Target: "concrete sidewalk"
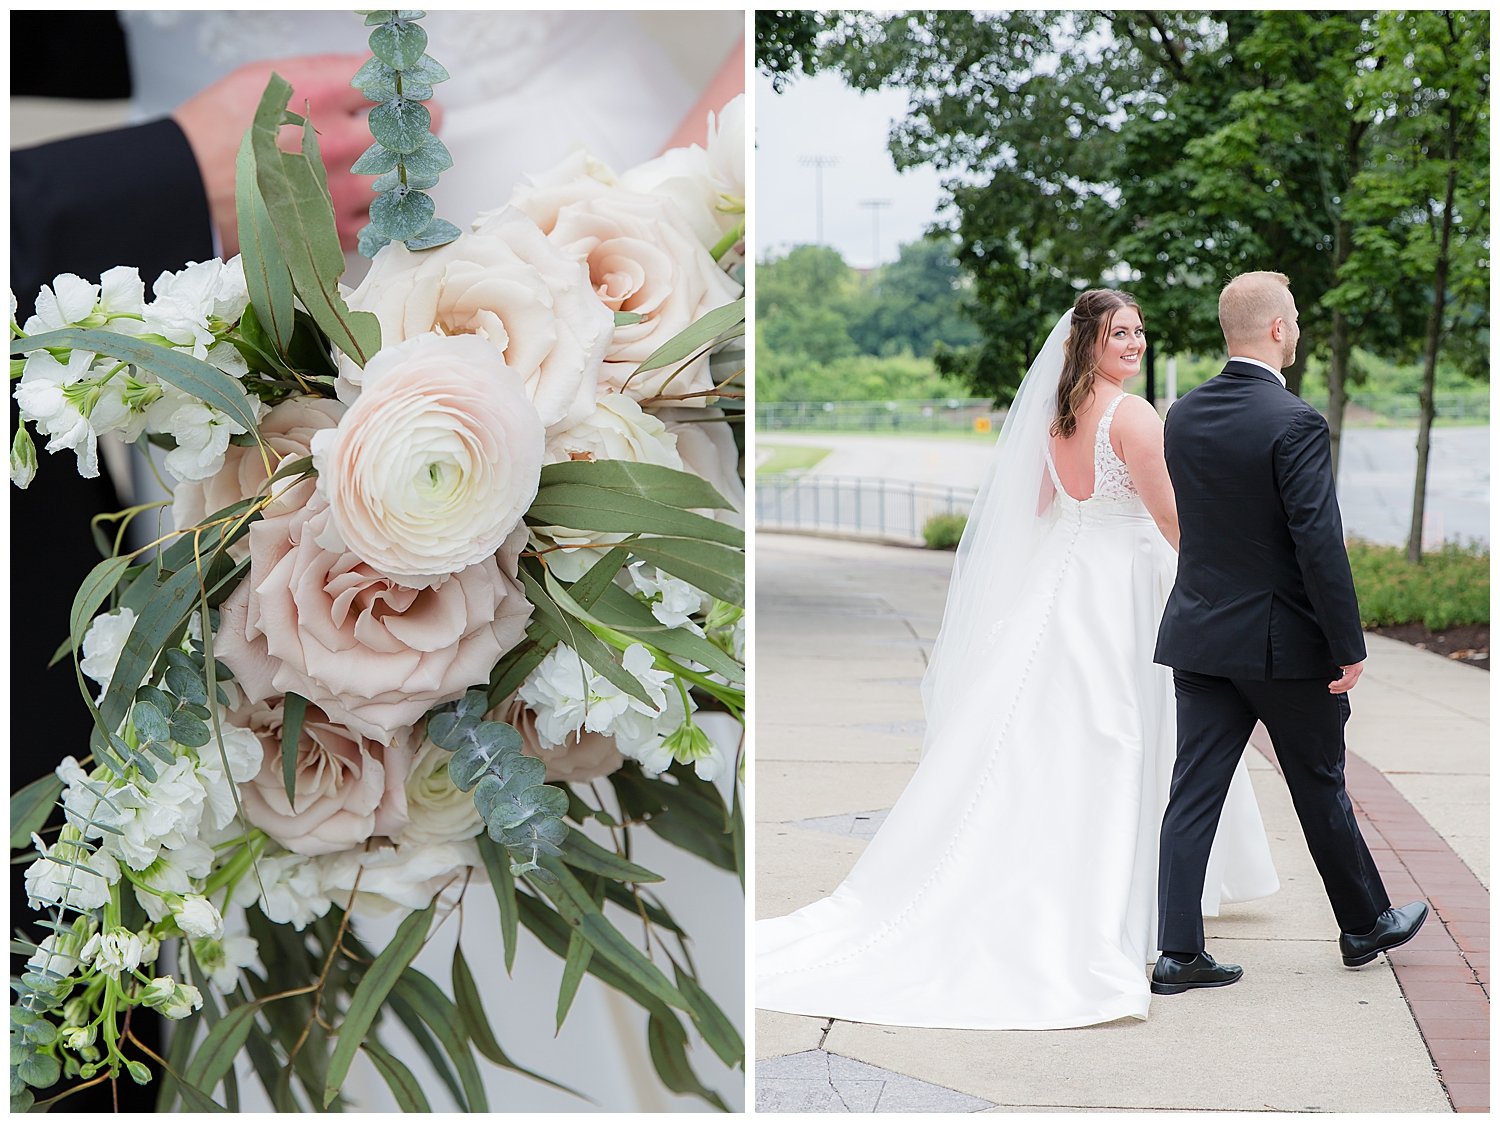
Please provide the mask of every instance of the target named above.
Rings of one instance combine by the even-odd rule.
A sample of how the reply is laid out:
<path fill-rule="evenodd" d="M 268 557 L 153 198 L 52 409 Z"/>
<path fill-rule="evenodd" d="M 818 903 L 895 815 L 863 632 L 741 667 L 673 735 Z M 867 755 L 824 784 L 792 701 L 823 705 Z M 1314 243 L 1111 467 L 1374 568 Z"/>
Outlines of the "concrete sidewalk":
<path fill-rule="evenodd" d="M 904 1029 L 760 1011 L 755 1022 L 757 1111 L 895 1111 L 1180 1110 L 1436 1112 L 1488 1110 L 1488 673 L 1372 635 L 1368 670 L 1353 696 L 1348 783 L 1368 841 L 1397 904 L 1423 895 L 1435 912 L 1413 943 L 1356 972 L 1341 967 L 1336 948 L 1336 927 L 1282 783 L 1264 749 L 1248 758 L 1283 888 L 1270 899 L 1234 906 L 1207 924 L 1211 954 L 1246 966 L 1246 978 L 1234 987 L 1153 1000 L 1150 1019 L 1049 1033 Z M 766 533 L 756 544 L 756 915 L 778 916 L 832 892 L 915 770 L 923 725 L 918 686 L 941 616 L 952 554 Z"/>

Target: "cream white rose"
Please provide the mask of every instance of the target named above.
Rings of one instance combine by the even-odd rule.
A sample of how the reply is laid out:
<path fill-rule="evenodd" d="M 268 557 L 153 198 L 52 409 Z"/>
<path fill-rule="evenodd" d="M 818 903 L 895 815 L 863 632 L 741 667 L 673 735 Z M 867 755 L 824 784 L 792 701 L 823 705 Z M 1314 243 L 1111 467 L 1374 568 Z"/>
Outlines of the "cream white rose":
<path fill-rule="evenodd" d="M 521 641 L 532 610 L 515 578 L 518 556 L 527 536 L 519 527 L 500 551 L 425 590 L 392 583 L 349 552 L 330 551 L 319 545 L 329 512 L 319 495 L 302 511 L 253 524 L 250 572 L 223 604 L 215 654 L 229 666 L 250 702 L 260 702 L 294 691 L 322 709 L 332 720 L 385 745 L 404 733 L 432 706 L 458 698 L 469 687 L 486 681 L 498 658 Z"/>
<path fill-rule="evenodd" d="M 451 908 L 469 881 L 484 878 L 476 868 L 481 862 L 477 844 L 472 841 L 410 845 L 375 844 L 364 850 L 346 852 L 320 859 L 320 875 L 323 891 L 339 906 L 349 908 L 357 919 L 371 919 L 424 908 L 440 895 L 446 905 Z"/>
<path fill-rule="evenodd" d="M 506 366 L 496 348 L 479 337 L 425 334 L 382 350 L 364 369 L 364 391 L 335 428 L 314 434 L 312 444 L 320 492 L 328 500 L 330 534 L 324 533 L 323 544 L 331 549 L 341 544 L 379 573 L 402 585 L 421 589 L 494 555 L 536 496 L 542 460 L 544 429 L 519 376 Z"/>
<path fill-rule="evenodd" d="M 458 789 L 449 776 L 448 767 L 453 754 L 427 740 L 422 746 L 413 762 L 406 784 L 408 823 L 395 838 L 400 845 L 446 843 L 470 839 L 480 833 L 484 825 L 471 793 Z"/>
<path fill-rule="evenodd" d="M 637 367 L 652 353 L 707 312 L 734 301 L 741 289 L 720 270 L 677 207 L 670 201 L 603 184 L 588 174 L 575 180 L 571 187 L 521 188 L 511 201 L 533 218 L 553 242 L 585 261 L 596 293 L 612 311 L 638 314 L 640 321 L 615 327 L 600 382 L 643 401 L 663 393 L 695 405 L 704 404 L 700 395 L 714 386 L 706 354 L 678 370 L 674 365 L 635 376 Z"/>
<path fill-rule="evenodd" d="M 408 736 L 393 738 L 389 746 L 373 742 L 332 721 L 314 705 L 307 708 L 298 740 L 295 763 L 295 804 L 289 804 L 284 784 L 281 743 L 284 709 L 282 703 L 257 705 L 240 719 L 260 738 L 264 755 L 261 769 L 240 791 L 246 819 L 293 853 L 314 856 L 347 851 L 377 834 L 393 834 L 407 823 L 406 783 L 413 758 Z"/>
<path fill-rule="evenodd" d="M 557 248 L 524 213 L 510 208 L 490 216 L 483 234 L 464 234 L 445 246 L 415 254 L 396 242 L 378 252 L 366 277 L 348 298 L 351 308 L 372 312 L 379 318 L 385 347 L 433 331 L 447 336 L 473 335 L 490 343 L 521 378 L 544 427 L 553 432 L 586 416 L 595 396 L 599 366 L 613 333 L 613 316 L 594 293 L 589 276 L 577 258 Z M 340 396 L 350 400 L 365 383 L 365 373 L 345 357 L 340 364 Z"/>

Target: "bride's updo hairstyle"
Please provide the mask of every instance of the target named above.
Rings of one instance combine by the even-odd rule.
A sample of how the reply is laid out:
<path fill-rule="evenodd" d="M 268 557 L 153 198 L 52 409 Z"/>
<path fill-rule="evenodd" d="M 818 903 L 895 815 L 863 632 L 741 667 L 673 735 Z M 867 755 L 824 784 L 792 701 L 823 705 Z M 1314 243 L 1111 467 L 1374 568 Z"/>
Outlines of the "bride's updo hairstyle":
<path fill-rule="evenodd" d="M 1067 439 L 1077 431 L 1077 417 L 1092 395 L 1097 369 L 1097 354 L 1117 312 L 1128 307 L 1140 312 L 1139 304 L 1129 294 L 1114 290 L 1097 289 L 1084 292 L 1077 299 L 1072 309 L 1071 329 L 1064 346 L 1063 368 L 1058 388 L 1057 416 L 1051 428 L 1052 435 Z"/>

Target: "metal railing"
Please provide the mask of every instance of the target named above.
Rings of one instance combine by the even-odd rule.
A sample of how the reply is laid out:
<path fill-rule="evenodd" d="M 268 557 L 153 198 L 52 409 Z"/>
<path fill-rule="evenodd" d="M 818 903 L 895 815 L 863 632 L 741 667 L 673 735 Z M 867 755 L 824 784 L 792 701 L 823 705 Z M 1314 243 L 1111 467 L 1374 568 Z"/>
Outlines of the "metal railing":
<path fill-rule="evenodd" d="M 758 530 L 813 531 L 916 544 L 923 543 L 923 526 L 935 515 L 967 515 L 977 493 L 976 489 L 900 481 L 817 475 L 762 478 L 756 481 L 755 517 Z"/>

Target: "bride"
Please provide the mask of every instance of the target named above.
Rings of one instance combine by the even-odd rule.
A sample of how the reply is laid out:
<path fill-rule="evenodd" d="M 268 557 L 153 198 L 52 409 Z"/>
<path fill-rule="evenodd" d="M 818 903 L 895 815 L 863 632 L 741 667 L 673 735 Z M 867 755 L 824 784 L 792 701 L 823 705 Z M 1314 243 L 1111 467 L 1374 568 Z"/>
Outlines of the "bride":
<path fill-rule="evenodd" d="M 922 686 L 928 724 L 920 766 L 879 832 L 834 895 L 784 917 L 757 922 L 757 1006 L 791 1013 L 904 1026 L 991 1029 L 1051 1029 L 1146 1017 L 1150 996 L 1145 966 L 1154 957 L 1158 832 L 1176 752 L 1171 672 L 1152 663 L 1156 629 L 1175 573 L 1176 514 L 1162 451 L 1162 424 L 1150 404 L 1123 391 L 1125 381 L 1138 373 L 1146 342 L 1139 307 L 1124 292 L 1085 291 L 1053 329 L 1015 396 L 958 552 L 941 630 Z M 1267 896 L 1279 886 L 1243 760 L 1222 817 L 1202 903 L 1205 915 L 1217 915 L 1219 903 Z"/>

